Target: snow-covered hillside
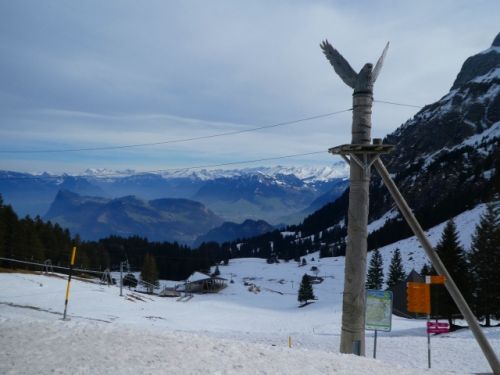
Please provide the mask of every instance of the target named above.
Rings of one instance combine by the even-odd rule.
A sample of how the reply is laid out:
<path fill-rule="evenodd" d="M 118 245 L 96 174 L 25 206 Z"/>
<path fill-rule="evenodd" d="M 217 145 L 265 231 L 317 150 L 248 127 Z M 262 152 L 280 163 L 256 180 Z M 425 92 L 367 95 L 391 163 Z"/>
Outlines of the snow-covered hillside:
<path fill-rule="evenodd" d="M 416 237 L 413 236 L 383 247 L 379 249 L 383 259 L 384 267 L 384 274 L 387 274 L 392 256 L 396 248 L 400 250 L 406 273 L 414 269 L 419 272 L 424 264 L 431 264 Z M 471 240 L 476 226 L 479 222 L 479 217 L 486 211 L 486 204 L 481 204 L 470 210 L 466 211 L 454 218 L 453 219 L 458 229 L 458 238 L 461 244 L 466 251 L 470 250 Z M 439 241 L 446 223 L 442 223 L 426 231 L 427 236 L 431 244 L 435 246 Z M 383 223 L 386 220 L 395 216 L 394 211 L 392 211 L 379 220 Z M 372 223 L 369 227 L 369 231 L 378 229 L 381 223 L 377 221 Z M 371 253 L 369 253 L 368 262 L 370 261 Z"/>
<path fill-rule="evenodd" d="M 126 290 L 123 297 L 119 297 L 119 288 L 77 279 L 72 284 L 68 322 L 61 321 L 66 283 L 64 276 L 6 273 L 0 274 L 0 348 L 0 373 L 18 374 L 79 373 L 101 374 L 112 371 L 122 374 L 150 373 L 189 374 L 322 374 L 326 373 L 355 374 L 412 374 L 427 373 L 427 356 L 425 321 L 411 320 L 393 316 L 392 332 L 378 334 L 377 362 L 370 359 L 338 354 L 341 321 L 344 257 L 319 259 L 317 251 L 306 256 L 307 265 L 301 267 L 294 261 L 269 264 L 261 258 L 232 259 L 227 266 L 220 266 L 221 276 L 228 280 L 228 287 L 218 294 L 198 295 L 186 302 L 179 302 L 174 298 L 163 298 Z M 433 367 L 437 372 L 474 373 L 491 371 L 468 329 L 432 338 Z M 408 271 L 413 267 L 418 268 L 427 260 L 414 239 L 408 239 L 380 249 L 387 268 L 393 248 L 400 247 Z M 317 266 L 324 281 L 314 286 L 315 302 L 302 308 L 298 307 L 297 294 L 303 273 L 313 274 L 312 266 Z M 463 246 L 468 247 L 471 232 L 484 206 L 480 206 L 455 218 Z M 495 351 L 500 355 L 500 328 L 485 329 Z M 432 243 L 438 241 L 442 228 L 442 224 L 427 232 Z M 371 357 L 373 348 L 373 332 L 367 332 L 367 357 Z M 292 347 L 288 348 L 288 337 L 292 339 Z M 169 286 L 175 282 L 161 281 Z"/>

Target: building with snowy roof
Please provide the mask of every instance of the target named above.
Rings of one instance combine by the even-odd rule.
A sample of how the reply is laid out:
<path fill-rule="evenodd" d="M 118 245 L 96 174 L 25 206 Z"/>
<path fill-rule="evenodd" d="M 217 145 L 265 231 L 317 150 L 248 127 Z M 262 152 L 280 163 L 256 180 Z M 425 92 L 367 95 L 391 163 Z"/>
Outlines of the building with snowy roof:
<path fill-rule="evenodd" d="M 227 286 L 227 279 L 222 278 L 217 276 L 212 276 L 199 272 L 194 272 L 186 281 L 184 285 L 184 291 L 187 293 L 216 293 L 218 292 Z"/>

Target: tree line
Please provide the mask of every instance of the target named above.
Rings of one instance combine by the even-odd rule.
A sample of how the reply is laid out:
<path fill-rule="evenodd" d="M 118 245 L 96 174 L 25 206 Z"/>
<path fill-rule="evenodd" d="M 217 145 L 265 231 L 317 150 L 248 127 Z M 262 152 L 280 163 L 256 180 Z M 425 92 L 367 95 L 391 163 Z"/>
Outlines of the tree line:
<path fill-rule="evenodd" d="M 486 326 L 491 326 L 492 319 L 500 319 L 500 210 L 498 201 L 487 205 L 486 211 L 481 217 L 472 237 L 471 247 L 468 252 L 461 246 L 458 237 L 458 230 L 453 220 L 447 222 L 442 234 L 441 238 L 436 247 L 436 251 L 462 294 L 477 317 L 484 320 Z M 453 318 L 460 316 L 458 308 L 443 285 L 431 285 L 431 296 L 432 314 L 447 319 L 452 327 Z M 382 257 L 376 248 L 372 255 L 368 269 L 366 285 L 367 289 L 382 289 L 384 284 L 383 267 Z M 393 255 L 385 285 L 389 288 L 406 280 L 399 249 L 396 249 Z M 420 272 L 423 275 L 437 275 L 432 266 L 425 264 Z"/>
<path fill-rule="evenodd" d="M 83 241 L 77 236 L 72 237 L 69 231 L 56 224 L 43 221 L 40 217 L 19 219 L 10 205 L 5 205 L 0 196 L 0 257 L 43 263 L 46 259 L 50 259 L 53 265 L 68 266 L 72 245 L 78 248 L 76 267 L 97 270 L 118 270 L 120 262 L 127 260 L 134 270 L 141 270 L 152 258 L 158 270 L 158 279 L 184 280 L 195 271 L 209 272 L 211 266 L 237 257 L 255 257 L 271 259 L 298 260 L 307 253 L 320 250 L 320 257 L 342 255 L 345 251 L 345 242 L 341 240 L 345 234 L 345 226 L 335 225 L 319 234 L 306 237 L 302 231 L 286 237 L 278 230 L 253 238 L 233 241 L 220 245 L 214 242 L 204 243 L 195 249 L 176 243 L 152 242 L 137 236 L 126 238 L 112 236 L 96 241 Z M 476 229 L 470 250 L 467 254 L 459 244 L 456 226 L 452 221 L 448 222 L 436 249 L 453 278 L 478 317 L 484 318 L 487 325 L 491 324 L 491 318 L 500 318 L 500 224 L 498 204 L 489 204 Z M 368 269 L 367 288 L 380 289 L 383 283 L 381 259 L 375 250 Z M 406 276 L 402 267 L 400 252 L 395 251 L 386 283 L 389 287 L 403 280 Z M 446 293 L 439 298 L 442 314 L 450 318 L 457 315 L 458 310 Z M 0 260 L 0 266 L 20 268 L 19 265 Z M 430 275 L 434 272 L 430 266 L 425 266 L 421 273 Z M 303 229 L 300 227 L 289 227 L 288 229 Z M 338 236 L 340 239 L 333 243 Z"/>
<path fill-rule="evenodd" d="M 0 195 L 0 257 L 38 263 L 42 263 L 49 258 L 54 266 L 68 266 L 72 247 L 77 246 L 76 268 L 94 270 L 118 270 L 120 262 L 128 260 L 133 270 L 142 270 L 147 255 L 154 258 L 158 269 L 158 277 L 162 279 L 177 280 L 184 280 L 195 271 L 202 271 L 209 272 L 211 266 L 220 262 L 227 262 L 231 256 L 229 245 L 222 246 L 214 242 L 204 243 L 195 250 L 177 243 L 161 242 L 152 242 L 144 238 L 134 236 L 127 238 L 112 236 L 96 241 L 82 241 L 78 235 L 72 236 L 68 230 L 62 228 L 58 223 L 45 222 L 38 216 L 34 218 L 29 217 L 19 218 L 10 205 L 5 205 Z M 0 260 L 0 267 L 38 269 L 36 266 L 26 265 Z"/>

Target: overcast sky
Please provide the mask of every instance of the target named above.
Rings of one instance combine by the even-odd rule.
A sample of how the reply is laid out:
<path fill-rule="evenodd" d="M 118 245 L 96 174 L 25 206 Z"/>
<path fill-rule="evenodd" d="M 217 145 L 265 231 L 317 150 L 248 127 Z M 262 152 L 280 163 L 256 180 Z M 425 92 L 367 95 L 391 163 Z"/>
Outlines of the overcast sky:
<path fill-rule="evenodd" d="M 490 46 L 500 27 L 500 1 L 305 1 L 126 1 L 37 1 L 0 1 L 0 169 L 35 172 L 44 171 L 76 173 L 89 168 L 152 170 L 223 163 L 321 151 L 350 141 L 351 112 L 343 113 L 323 119 L 230 136 L 146 147 L 94 151 L 31 153 L 5 153 L 11 151 L 56 150 L 116 146 L 182 139 L 275 124 L 351 108 L 352 92 L 336 75 L 318 46 L 325 37 L 347 58 L 357 72 L 367 62 L 375 63 L 387 41 L 391 42 L 384 67 L 375 86 L 374 99 L 421 105 L 432 103 L 448 92 L 465 58 Z M 381 138 L 394 130 L 419 110 L 414 108 L 375 103 L 372 136 Z M 256 165 L 328 165 L 336 160 L 326 153 L 251 164 Z"/>

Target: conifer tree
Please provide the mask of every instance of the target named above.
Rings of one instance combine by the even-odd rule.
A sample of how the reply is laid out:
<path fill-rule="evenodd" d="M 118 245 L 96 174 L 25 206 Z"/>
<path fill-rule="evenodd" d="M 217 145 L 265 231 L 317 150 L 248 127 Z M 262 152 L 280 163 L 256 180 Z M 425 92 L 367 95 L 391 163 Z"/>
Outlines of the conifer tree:
<path fill-rule="evenodd" d="M 498 206 L 498 202 L 488 204 L 486 212 L 481 216 L 480 221 L 476 227 L 472 240 L 470 257 L 471 271 L 474 280 L 473 289 L 475 312 L 479 318 L 485 318 L 485 326 L 490 326 L 492 317 L 500 318 L 500 210 Z"/>
<path fill-rule="evenodd" d="M 449 220 L 446 225 L 443 231 L 442 236 L 436 247 L 436 251 L 441 260 L 460 291 L 466 300 L 469 296 L 468 275 L 468 266 L 466 262 L 465 250 L 460 246 L 458 239 L 458 235 L 456 226 L 453 220 Z M 440 315 L 444 315 L 448 320 L 451 328 L 453 315 L 459 313 L 458 308 L 447 291 L 439 301 L 439 306 L 436 306 Z"/>
<path fill-rule="evenodd" d="M 216 267 L 213 273 L 212 272 L 212 276 L 218 276 L 220 275 L 220 271 L 218 267 L 218 265 L 216 265 Z"/>
<path fill-rule="evenodd" d="M 0 196 L 0 257 L 4 257 L 5 255 L 5 244 L 4 244 L 6 232 L 4 215 L 4 211 L 5 209 L 3 203 L 3 199 L 1 195 Z M 2 266 L 3 262 L 1 260 L 0 262 L 0 266 Z"/>
<path fill-rule="evenodd" d="M 399 248 L 396 248 L 392 257 L 389 269 L 389 273 L 386 282 L 388 288 L 390 288 L 405 280 L 406 278 L 406 274 L 402 264 L 402 260 Z"/>
<path fill-rule="evenodd" d="M 371 257 L 367 276 L 366 287 L 368 289 L 381 290 L 384 278 L 383 273 L 383 262 L 382 257 L 378 249 L 374 249 L 372 253 L 372 257 Z"/>
<path fill-rule="evenodd" d="M 137 286 L 138 282 L 134 274 L 132 273 L 128 273 L 124 276 L 123 281 L 123 286 L 128 286 L 130 290 L 130 288 L 134 288 Z"/>
<path fill-rule="evenodd" d="M 298 295 L 298 301 L 300 302 L 307 303 L 309 299 L 310 300 L 316 299 L 315 298 L 310 280 L 310 277 L 306 274 L 304 274 L 299 288 Z"/>
<path fill-rule="evenodd" d="M 424 264 L 422 267 L 422 269 L 420 271 L 420 275 L 423 276 L 431 275 L 432 267 L 431 268 L 428 264 Z"/>
<path fill-rule="evenodd" d="M 158 271 L 155 258 L 151 254 L 147 253 L 144 260 L 143 267 L 141 273 L 141 280 L 145 282 L 146 287 L 149 293 L 153 293 L 154 287 L 158 285 L 159 280 L 158 279 Z"/>
<path fill-rule="evenodd" d="M 20 259 L 25 259 L 37 262 L 44 262 L 44 250 L 43 245 L 39 238 L 34 222 L 31 218 L 27 217 L 19 221 L 19 230 L 20 228 L 19 236 L 17 240 L 18 253 L 16 256 Z"/>

